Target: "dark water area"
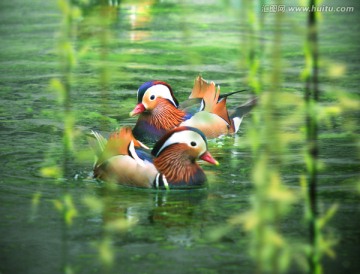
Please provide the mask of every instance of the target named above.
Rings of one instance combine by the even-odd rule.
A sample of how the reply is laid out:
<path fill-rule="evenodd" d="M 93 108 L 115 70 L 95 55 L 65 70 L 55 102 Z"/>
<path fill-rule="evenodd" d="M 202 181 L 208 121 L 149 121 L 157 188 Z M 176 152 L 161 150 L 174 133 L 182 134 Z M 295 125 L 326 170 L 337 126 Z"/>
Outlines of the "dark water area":
<path fill-rule="evenodd" d="M 90 177 L 94 158 L 89 153 L 85 134 L 92 129 L 109 132 L 120 125 L 134 125 L 137 119 L 127 117 L 136 103 L 136 90 L 143 82 L 154 79 L 163 80 L 171 84 L 181 101 L 187 97 L 198 74 L 221 85 L 223 93 L 246 88 L 246 73 L 243 62 L 241 43 L 247 36 L 246 26 L 239 17 L 242 7 L 235 1 L 198 1 L 194 3 L 178 1 L 127 1 L 116 9 L 116 20 L 111 26 L 112 31 L 105 57 L 100 53 L 101 38 L 90 38 L 96 30 L 91 29 L 90 10 L 85 12 L 77 30 L 78 49 L 87 48 L 83 58 L 79 55 L 71 82 L 71 104 L 75 122 L 75 150 L 77 154 L 71 161 L 68 173 L 63 179 L 53 179 L 42 176 L 42 168 L 62 163 L 63 116 L 57 95 L 48 85 L 52 79 L 61 77 L 56 45 L 59 34 L 61 15 L 55 1 L 0 1 L 0 218 L 0 273 L 61 273 L 68 264 L 75 273 L 255 273 L 257 268 L 248 251 L 250 237 L 241 226 L 228 228 L 229 219 L 250 209 L 252 191 L 251 173 L 254 166 L 248 134 L 252 121 L 251 115 L 245 118 L 236 136 L 209 141 L 209 150 L 221 164 L 218 168 L 203 165 L 209 181 L 209 188 L 201 190 L 167 192 L 147 191 L 122 187 L 111 187 Z M 332 204 L 338 204 L 338 210 L 327 226 L 326 231 L 338 239 L 334 258 L 324 257 L 323 262 L 324 273 L 360 273 L 359 138 L 359 112 L 352 109 L 340 113 L 320 129 L 320 158 L 323 166 L 319 173 L 319 212 L 325 212 Z M 359 5 L 357 1 L 325 1 L 324 4 L 353 6 L 355 11 L 346 13 L 322 13 L 319 38 L 322 67 L 320 80 L 321 104 L 333 104 L 342 92 L 348 96 L 347 104 L 359 104 L 358 86 L 360 81 Z M 303 54 L 305 13 L 285 14 L 282 48 L 282 88 L 286 91 L 301 96 L 304 85 L 300 77 L 305 62 Z M 300 193 L 299 176 L 305 172 L 303 141 L 298 141 L 284 153 L 283 181 L 291 190 Z M 308 240 L 307 228 L 303 219 L 304 205 L 296 202 L 291 212 L 281 224 L 284 235 L 302 243 Z M 61 196 L 71 195 L 76 212 L 71 226 L 65 226 L 56 205 Z M 251 98 L 250 91 L 236 95 L 228 101 L 229 109 Z M 272 42 L 273 13 L 269 15 L 263 38 L 265 44 Z M 271 72 L 272 64 L 266 58 L 263 69 L 265 74 Z M 288 273 L 304 273 L 303 269 L 295 264 Z M 291 122 L 287 131 L 302 131 Z M 100 77 L 103 72 L 109 80 L 105 87 Z M 104 261 L 112 257 L 113 263 L 111 267 L 104 266 Z M 293 114 L 289 108 L 285 116 Z"/>

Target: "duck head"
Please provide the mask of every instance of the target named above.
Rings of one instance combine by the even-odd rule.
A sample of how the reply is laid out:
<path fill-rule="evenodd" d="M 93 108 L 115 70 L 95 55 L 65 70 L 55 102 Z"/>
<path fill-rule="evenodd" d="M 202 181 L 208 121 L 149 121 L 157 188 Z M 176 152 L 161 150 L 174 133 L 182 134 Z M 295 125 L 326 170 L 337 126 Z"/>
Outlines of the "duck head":
<path fill-rule="evenodd" d="M 178 100 L 174 97 L 173 92 L 170 85 L 165 82 L 161 81 L 150 81 L 141 85 L 137 92 L 137 98 L 138 102 L 134 109 L 130 112 L 130 116 L 134 116 L 139 114 L 145 111 L 150 111 L 150 112 L 156 108 L 162 100 L 166 100 L 172 104 L 176 109 L 178 106 Z"/>
<path fill-rule="evenodd" d="M 183 186 L 196 185 L 203 185 L 206 180 L 205 174 L 196 161 L 200 159 L 212 164 L 218 165 L 219 163 L 213 158 L 208 149 L 206 138 L 202 132 L 195 128 L 183 126 L 185 127 L 179 127 L 169 132 L 160 140 L 156 143 L 152 151 L 152 155 L 154 156 L 154 164 L 158 171 L 165 176 L 168 181 L 173 185 Z"/>

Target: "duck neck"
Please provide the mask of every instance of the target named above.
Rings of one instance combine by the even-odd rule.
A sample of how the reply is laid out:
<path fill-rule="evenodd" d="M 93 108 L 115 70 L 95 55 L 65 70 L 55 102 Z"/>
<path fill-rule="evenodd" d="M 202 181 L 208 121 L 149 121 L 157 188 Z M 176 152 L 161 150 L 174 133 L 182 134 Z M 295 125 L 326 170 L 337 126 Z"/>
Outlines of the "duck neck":
<path fill-rule="evenodd" d="M 169 147 L 163 151 L 162 151 L 160 155 L 154 159 L 154 164 L 158 171 L 165 176 L 170 185 L 200 185 L 204 184 L 206 179 L 203 171 L 196 162 L 194 158 L 191 158 L 186 152 L 185 154 L 186 145 L 181 144 L 177 144 Z"/>
<path fill-rule="evenodd" d="M 166 99 L 160 98 L 159 97 L 159 102 L 157 106 L 151 111 L 151 115 L 149 117 L 149 123 L 155 127 L 159 129 L 164 129 L 167 131 L 172 129 L 180 125 L 180 123 L 184 120 L 185 112 L 177 108 Z"/>

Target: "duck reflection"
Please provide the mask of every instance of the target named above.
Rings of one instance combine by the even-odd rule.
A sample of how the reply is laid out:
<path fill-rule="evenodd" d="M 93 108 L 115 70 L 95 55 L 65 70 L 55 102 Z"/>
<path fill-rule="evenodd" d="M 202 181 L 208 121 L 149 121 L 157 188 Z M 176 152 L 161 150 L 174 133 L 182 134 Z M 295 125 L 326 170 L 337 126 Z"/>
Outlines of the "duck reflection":
<path fill-rule="evenodd" d="M 104 203 L 102 218 L 104 227 L 110 227 L 113 223 L 126 222 L 131 224 L 122 235 L 124 242 L 131 242 L 140 240 L 147 242 L 159 242 L 162 244 L 172 244 L 184 246 L 189 246 L 196 240 L 202 237 L 204 222 L 206 219 L 206 210 L 203 206 L 208 197 L 208 192 L 206 189 L 165 191 L 146 191 L 124 187 L 120 187 L 115 190 L 105 188 L 101 189 L 99 195 L 102 196 Z"/>
<path fill-rule="evenodd" d="M 155 206 L 149 212 L 148 216 L 150 223 L 156 226 L 162 226 L 163 228 L 165 239 L 170 243 L 183 246 L 191 246 L 193 242 L 202 237 L 203 228 L 203 222 L 206 217 L 203 205 L 208 196 L 207 191 L 205 190 L 197 190 L 193 191 L 185 191 L 177 193 L 171 192 L 160 192 L 155 195 Z"/>

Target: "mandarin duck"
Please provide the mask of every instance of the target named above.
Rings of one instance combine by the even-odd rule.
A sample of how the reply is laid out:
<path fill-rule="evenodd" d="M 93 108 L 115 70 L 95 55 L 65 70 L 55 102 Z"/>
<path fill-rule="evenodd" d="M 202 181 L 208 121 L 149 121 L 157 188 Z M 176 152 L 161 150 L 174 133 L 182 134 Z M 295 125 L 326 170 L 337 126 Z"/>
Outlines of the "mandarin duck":
<path fill-rule="evenodd" d="M 226 100 L 228 96 L 238 92 L 234 92 L 220 96 L 220 86 L 216 87 L 214 82 L 207 83 L 200 75 L 195 80 L 194 86 L 188 100 L 187 100 L 180 105 L 174 95 L 171 87 L 168 83 L 160 81 L 150 81 L 141 85 L 137 92 L 138 103 L 129 116 L 134 116 L 140 114 L 133 131 L 134 135 L 138 140 L 150 142 L 156 141 L 168 131 L 179 126 L 188 126 L 198 128 L 204 133 L 207 138 L 216 138 L 222 135 L 233 134 L 238 131 L 243 118 L 253 107 L 256 103 L 256 99 L 251 100 L 235 109 L 229 113 L 226 106 Z"/>
<path fill-rule="evenodd" d="M 218 165 L 218 162 L 213 158 L 208 150 L 206 138 L 200 130 L 194 128 L 182 126 L 174 129 L 166 133 L 155 145 L 151 152 L 146 146 L 134 138 L 130 127 L 123 127 L 118 131 L 110 135 L 108 141 L 98 133 L 91 132 L 96 139 L 98 149 L 95 148 L 98 158 L 94 165 L 93 173 L 94 177 L 105 181 L 109 181 L 124 185 L 146 188 L 158 188 L 162 189 L 177 188 L 188 188 L 205 186 L 206 181 L 206 177 L 204 172 L 195 160 L 200 159 L 212 164 Z"/>

